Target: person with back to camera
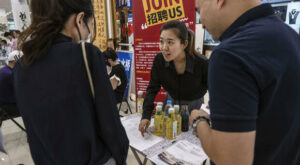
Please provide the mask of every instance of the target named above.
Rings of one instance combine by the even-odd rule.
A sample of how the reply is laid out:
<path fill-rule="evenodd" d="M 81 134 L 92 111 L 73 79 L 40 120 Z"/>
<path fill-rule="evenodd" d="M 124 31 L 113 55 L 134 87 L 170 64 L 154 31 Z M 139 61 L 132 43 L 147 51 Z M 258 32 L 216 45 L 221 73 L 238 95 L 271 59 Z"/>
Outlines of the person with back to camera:
<path fill-rule="evenodd" d="M 187 28 L 185 24 L 176 20 L 174 21 L 170 21 L 163 25 L 160 31 L 160 46 L 161 53 L 157 54 L 154 60 L 151 72 L 151 78 L 146 93 L 143 108 L 142 120 L 139 125 L 139 129 L 142 135 L 143 136 L 150 124 L 150 120 L 154 107 L 154 101 L 155 97 L 162 87 L 168 92 L 167 99 L 173 100 L 173 103 L 180 104 L 188 104 L 189 110 L 197 108 L 199 109 L 203 102 L 203 97 L 207 91 L 207 75 L 208 61 L 205 57 L 196 52 L 194 46 L 194 35 L 192 31 Z"/>
<path fill-rule="evenodd" d="M 107 48 L 107 50 L 103 52 L 105 58 L 106 66 L 107 64 L 110 68 L 111 66 L 111 72 L 109 73 L 109 77 L 112 87 L 114 91 L 115 96 L 117 103 L 121 103 L 123 99 L 124 93 L 126 89 L 128 80 L 127 79 L 127 78 L 124 66 L 117 61 L 118 56 L 116 52 L 111 48 Z"/>
<path fill-rule="evenodd" d="M 204 150 L 210 159 L 217 165 L 300 165 L 300 37 L 295 31 L 276 16 L 270 4 L 260 4 L 260 0 L 196 0 L 196 4 L 200 17 L 201 22 L 211 35 L 215 41 L 221 41 L 220 45 L 215 48 L 210 58 L 208 77 L 210 115 L 203 110 L 193 110 L 190 116 L 190 121 L 196 131 Z"/>
<path fill-rule="evenodd" d="M 34 163 L 38 165 L 98 165 L 102 164 L 109 165 L 125 165 L 128 151 L 129 143 L 126 133 L 120 121 L 112 89 L 106 71 L 103 56 L 98 48 L 88 43 L 85 45 L 95 92 L 93 96 L 83 58 L 81 46 L 78 42 L 89 39 L 94 22 L 94 10 L 91 0 L 31 0 L 30 4 L 32 19 L 32 24 L 19 36 L 20 47 L 24 55 L 16 64 L 14 72 L 14 82 L 17 104 L 24 121 L 27 132 L 30 149 Z"/>

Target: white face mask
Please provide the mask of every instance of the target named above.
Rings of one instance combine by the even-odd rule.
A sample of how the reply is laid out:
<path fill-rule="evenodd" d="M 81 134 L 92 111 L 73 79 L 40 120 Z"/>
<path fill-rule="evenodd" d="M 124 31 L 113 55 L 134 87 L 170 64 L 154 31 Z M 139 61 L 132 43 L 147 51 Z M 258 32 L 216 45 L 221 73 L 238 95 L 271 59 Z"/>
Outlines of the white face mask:
<path fill-rule="evenodd" d="M 91 36 L 92 36 L 90 32 L 87 39 L 87 40 L 84 41 L 90 43 L 91 41 Z"/>
<path fill-rule="evenodd" d="M 90 43 L 91 41 L 91 34 L 90 32 L 86 40 L 79 40 L 78 43 L 85 42 Z"/>

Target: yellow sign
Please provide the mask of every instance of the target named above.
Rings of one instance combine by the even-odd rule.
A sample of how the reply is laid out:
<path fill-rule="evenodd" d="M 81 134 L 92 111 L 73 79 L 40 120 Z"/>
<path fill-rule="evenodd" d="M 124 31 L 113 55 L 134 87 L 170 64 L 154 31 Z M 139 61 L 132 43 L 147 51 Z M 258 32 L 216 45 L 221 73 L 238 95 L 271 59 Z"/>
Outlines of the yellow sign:
<path fill-rule="evenodd" d="M 152 26 L 164 23 L 169 21 L 174 20 L 180 19 L 185 17 L 184 9 L 183 4 L 183 0 L 143 0 L 143 5 L 146 19 L 147 25 L 148 26 Z"/>
<path fill-rule="evenodd" d="M 96 27 L 96 37 L 94 42 L 92 43 L 96 46 L 102 51 L 105 51 L 107 47 L 107 25 L 105 5 L 105 1 L 103 0 L 94 0 L 94 5 L 95 17 L 96 23 L 95 21 Z"/>

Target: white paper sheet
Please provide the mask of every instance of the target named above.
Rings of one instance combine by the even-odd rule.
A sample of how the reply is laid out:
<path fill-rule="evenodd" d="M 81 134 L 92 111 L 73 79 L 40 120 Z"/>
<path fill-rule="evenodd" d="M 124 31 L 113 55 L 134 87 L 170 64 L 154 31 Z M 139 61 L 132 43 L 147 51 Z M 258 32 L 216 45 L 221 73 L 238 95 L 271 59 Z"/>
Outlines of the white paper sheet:
<path fill-rule="evenodd" d="M 200 147 L 185 140 L 181 140 L 179 141 L 167 149 L 163 152 L 170 161 L 171 162 L 182 162 L 179 164 L 188 165 L 198 165 L 208 158 L 206 154 L 204 152 Z M 157 164 L 166 164 L 159 158 L 158 154 L 154 156 L 148 159 L 150 159 L 150 160 Z"/>
<path fill-rule="evenodd" d="M 153 146 L 154 145 L 164 140 L 162 139 L 164 138 L 158 137 L 153 135 L 153 133 L 146 133 L 144 138 L 142 136 L 138 129 L 139 123 L 141 118 L 138 115 L 137 117 L 128 119 L 121 120 L 122 123 L 126 131 L 131 146 L 140 151 L 142 151 Z M 151 121 L 151 124 L 148 129 L 151 127 L 153 127 L 153 121 Z"/>
<path fill-rule="evenodd" d="M 206 104 L 202 104 L 201 109 L 202 109 L 207 113 L 210 115 L 210 110 L 207 108 L 206 107 L 207 105 Z"/>

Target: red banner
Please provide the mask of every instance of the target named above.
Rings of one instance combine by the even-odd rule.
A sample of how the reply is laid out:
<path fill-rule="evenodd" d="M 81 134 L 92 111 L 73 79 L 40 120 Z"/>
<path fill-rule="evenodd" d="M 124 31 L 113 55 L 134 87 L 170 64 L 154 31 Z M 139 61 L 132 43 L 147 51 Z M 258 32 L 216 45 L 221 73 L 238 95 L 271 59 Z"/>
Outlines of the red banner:
<path fill-rule="evenodd" d="M 145 96 L 146 89 L 150 80 L 150 76 L 152 64 L 156 54 L 160 52 L 159 48 L 160 30 L 162 25 L 166 22 L 173 20 L 179 20 L 186 24 L 187 27 L 195 31 L 195 0 L 133 0 L 133 13 L 134 35 L 134 45 L 135 67 L 136 97 L 138 91 L 143 91 Z M 160 101 L 164 101 L 166 93 L 163 89 L 157 96 L 155 102 Z"/>

